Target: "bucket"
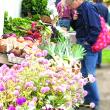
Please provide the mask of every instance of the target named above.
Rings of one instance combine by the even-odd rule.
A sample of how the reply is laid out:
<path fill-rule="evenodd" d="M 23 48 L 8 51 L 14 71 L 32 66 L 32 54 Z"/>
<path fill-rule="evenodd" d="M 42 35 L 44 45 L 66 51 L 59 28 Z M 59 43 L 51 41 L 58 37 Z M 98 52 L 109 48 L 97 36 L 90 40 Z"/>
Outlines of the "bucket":
<path fill-rule="evenodd" d="M 71 43 L 75 44 L 77 40 L 76 39 L 76 32 L 75 31 L 73 32 L 69 32 L 68 35 L 70 39 Z"/>

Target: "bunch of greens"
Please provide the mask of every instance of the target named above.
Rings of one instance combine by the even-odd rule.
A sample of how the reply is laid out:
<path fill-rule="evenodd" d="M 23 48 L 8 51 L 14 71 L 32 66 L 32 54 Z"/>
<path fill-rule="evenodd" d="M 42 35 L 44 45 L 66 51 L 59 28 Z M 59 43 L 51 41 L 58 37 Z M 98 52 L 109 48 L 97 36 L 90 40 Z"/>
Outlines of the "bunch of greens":
<path fill-rule="evenodd" d="M 28 13 L 31 13 L 33 15 L 39 15 L 37 16 L 42 15 L 50 15 L 50 13 L 47 9 L 47 6 L 48 0 L 23 0 L 22 5 L 22 11 L 21 12 L 22 16 L 28 16 Z"/>
<path fill-rule="evenodd" d="M 61 59 L 69 62 L 70 63 L 72 61 L 76 60 L 77 61 L 83 59 L 83 58 L 85 54 L 85 50 L 81 45 L 77 44 L 72 44 L 68 38 L 63 36 L 62 37 L 58 37 L 57 39 L 57 43 L 51 43 L 51 42 L 47 44 L 43 44 L 42 43 L 41 48 L 44 49 L 48 50 L 48 54 L 55 60 L 60 60 Z M 56 59 L 56 56 L 60 58 Z"/>
<path fill-rule="evenodd" d="M 29 30 L 31 27 L 31 20 L 26 18 L 16 18 L 8 17 L 8 13 L 6 12 L 5 11 L 4 22 L 4 31 L 3 29 L 4 33 L 4 34 L 9 33 L 14 33 L 18 35 L 19 36 L 21 36 L 25 34 L 25 31 L 26 30 Z M 22 29 L 26 29 L 24 30 Z"/>

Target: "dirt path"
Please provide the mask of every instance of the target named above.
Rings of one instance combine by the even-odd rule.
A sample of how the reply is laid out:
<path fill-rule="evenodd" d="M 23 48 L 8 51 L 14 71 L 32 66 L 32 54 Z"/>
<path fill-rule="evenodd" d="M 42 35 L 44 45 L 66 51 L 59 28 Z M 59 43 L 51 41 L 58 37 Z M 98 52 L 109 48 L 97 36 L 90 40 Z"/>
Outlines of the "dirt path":
<path fill-rule="evenodd" d="M 110 110 L 110 65 L 103 65 L 101 69 L 97 69 L 97 79 L 99 87 L 101 100 L 101 105 L 100 110 Z"/>

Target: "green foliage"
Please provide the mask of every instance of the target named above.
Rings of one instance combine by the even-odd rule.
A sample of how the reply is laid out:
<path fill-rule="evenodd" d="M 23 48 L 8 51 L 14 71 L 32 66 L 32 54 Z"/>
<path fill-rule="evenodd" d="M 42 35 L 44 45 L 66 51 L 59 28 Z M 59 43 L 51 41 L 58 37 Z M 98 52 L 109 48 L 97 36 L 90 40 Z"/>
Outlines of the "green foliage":
<path fill-rule="evenodd" d="M 25 30 L 27 30 L 31 28 L 31 20 L 28 18 L 29 19 L 25 18 L 15 18 L 13 19 L 12 17 L 8 17 L 8 13 L 6 12 L 5 11 L 4 20 L 4 30 L 3 28 L 4 34 L 9 33 L 14 33 L 18 35 L 19 36 L 21 36 L 25 34 Z"/>
<path fill-rule="evenodd" d="M 75 44 L 73 45 L 67 37 L 62 36 L 60 39 L 60 37 L 56 39 L 57 41 L 57 43 L 42 44 L 44 45 L 40 46 L 44 49 L 48 50 L 49 56 L 50 54 L 53 58 L 54 60 L 56 57 L 57 56 L 62 59 L 70 62 L 74 59 L 76 60 L 80 60 L 83 59 L 83 58 L 85 54 L 85 50 L 81 45 L 77 44 Z"/>
<path fill-rule="evenodd" d="M 22 5 L 22 13 L 21 11 L 22 16 L 28 16 L 28 13 L 31 13 L 33 15 L 50 15 L 50 13 L 47 9 L 47 6 L 48 0 L 23 0 Z"/>
<path fill-rule="evenodd" d="M 104 49 L 102 53 L 102 63 L 106 64 L 110 64 L 110 50 L 108 49 Z"/>

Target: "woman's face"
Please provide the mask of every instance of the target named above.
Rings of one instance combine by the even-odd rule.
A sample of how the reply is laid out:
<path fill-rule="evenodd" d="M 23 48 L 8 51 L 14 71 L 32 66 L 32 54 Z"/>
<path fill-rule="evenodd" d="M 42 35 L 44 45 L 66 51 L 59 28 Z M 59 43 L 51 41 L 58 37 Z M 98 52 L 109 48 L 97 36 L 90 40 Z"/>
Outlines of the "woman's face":
<path fill-rule="evenodd" d="M 77 9 L 81 4 L 82 3 L 81 0 L 74 0 L 71 2 L 68 0 L 66 0 L 66 3 L 69 9 Z"/>

